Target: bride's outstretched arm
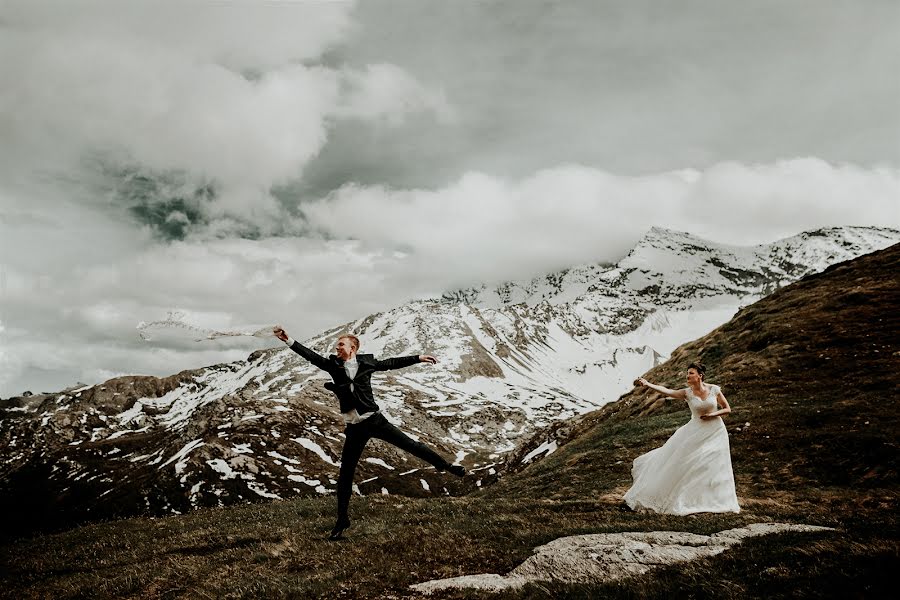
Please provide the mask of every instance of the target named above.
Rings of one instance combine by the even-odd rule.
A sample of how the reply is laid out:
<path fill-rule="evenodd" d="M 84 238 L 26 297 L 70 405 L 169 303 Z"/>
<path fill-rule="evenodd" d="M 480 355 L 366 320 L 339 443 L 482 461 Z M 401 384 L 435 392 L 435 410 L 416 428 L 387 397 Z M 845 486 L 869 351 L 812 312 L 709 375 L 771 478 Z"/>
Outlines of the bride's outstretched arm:
<path fill-rule="evenodd" d="M 658 385 L 651 383 L 643 378 L 637 378 L 634 383 L 636 386 L 641 385 L 659 392 L 672 398 L 685 399 L 686 397 L 686 393 L 684 389 L 674 390 Z"/>

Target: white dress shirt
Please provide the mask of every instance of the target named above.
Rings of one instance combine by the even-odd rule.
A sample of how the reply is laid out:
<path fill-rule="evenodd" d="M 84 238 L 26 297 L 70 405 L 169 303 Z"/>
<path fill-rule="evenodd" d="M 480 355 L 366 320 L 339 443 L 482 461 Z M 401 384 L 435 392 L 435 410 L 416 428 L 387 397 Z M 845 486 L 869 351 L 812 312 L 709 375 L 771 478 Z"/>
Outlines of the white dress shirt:
<path fill-rule="evenodd" d="M 355 408 L 341 414 L 343 421 L 347 424 L 357 424 L 379 411 L 364 413 L 361 416 Z M 352 358 L 344 362 L 344 369 L 349 378 L 353 380 L 358 372 L 359 364 L 354 354 Z M 295 340 L 291 337 L 285 342 L 288 346 L 292 346 Z M 351 391 L 355 390 L 352 380 L 350 386 Z"/>

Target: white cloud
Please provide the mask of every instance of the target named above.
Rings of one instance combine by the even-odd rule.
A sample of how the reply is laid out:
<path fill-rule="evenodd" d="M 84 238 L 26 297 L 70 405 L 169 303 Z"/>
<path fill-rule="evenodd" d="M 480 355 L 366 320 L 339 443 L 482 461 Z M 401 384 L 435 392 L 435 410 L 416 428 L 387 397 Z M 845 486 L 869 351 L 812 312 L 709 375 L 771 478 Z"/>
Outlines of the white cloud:
<path fill-rule="evenodd" d="M 394 124 L 402 122 L 406 114 L 420 112 L 433 112 L 446 124 L 452 124 L 455 120 L 455 113 L 442 92 L 428 89 L 403 70 L 392 64 L 375 64 L 367 66 L 363 71 L 347 71 L 345 81 L 348 91 L 336 111 L 337 116 L 359 118 L 373 121 L 381 119 Z"/>
<path fill-rule="evenodd" d="M 763 165 L 744 165 L 733 162 L 720 163 L 705 171 L 691 191 L 683 208 L 699 212 L 685 222 L 698 221 L 716 226 L 705 230 L 708 234 L 738 241 L 753 241 L 764 235 L 775 237 L 787 235 L 800 229 L 841 225 L 878 225 L 892 227 L 900 227 L 900 170 L 888 167 L 865 169 L 850 165 L 832 165 L 816 158 L 804 158 Z"/>
<path fill-rule="evenodd" d="M 455 184 L 436 191 L 347 186 L 323 200 L 301 208 L 311 224 L 332 236 L 353 238 L 377 248 L 396 248 L 410 253 L 423 272 L 440 272 L 445 282 L 494 281 L 520 277 L 584 262 L 615 259 L 623 254 L 649 226 L 656 225 L 694 232 L 711 239 L 738 244 L 764 243 L 802 230 L 833 225 L 861 225 L 900 226 L 900 170 L 888 168 L 864 169 L 848 165 L 834 166 L 818 159 L 796 159 L 768 165 L 717 164 L 704 171 L 685 171 L 625 177 L 586 167 L 568 166 L 545 170 L 517 182 L 477 173 L 466 174 Z"/>

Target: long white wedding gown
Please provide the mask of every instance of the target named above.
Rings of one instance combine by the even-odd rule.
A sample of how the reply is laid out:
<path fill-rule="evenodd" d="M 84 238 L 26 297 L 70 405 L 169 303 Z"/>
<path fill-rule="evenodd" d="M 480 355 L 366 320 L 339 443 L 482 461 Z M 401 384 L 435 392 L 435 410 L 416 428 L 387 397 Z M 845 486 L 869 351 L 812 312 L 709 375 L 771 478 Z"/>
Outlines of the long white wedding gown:
<path fill-rule="evenodd" d="M 711 385 L 706 399 L 700 399 L 687 387 L 687 400 L 691 413 L 691 420 L 677 430 L 664 445 L 636 458 L 632 467 L 633 485 L 624 496 L 625 502 L 633 509 L 648 509 L 661 513 L 680 515 L 702 512 L 739 512 L 731 460 L 728 434 L 721 416 L 708 420 L 701 419 L 700 415 L 717 410 L 716 397 L 721 388 Z"/>

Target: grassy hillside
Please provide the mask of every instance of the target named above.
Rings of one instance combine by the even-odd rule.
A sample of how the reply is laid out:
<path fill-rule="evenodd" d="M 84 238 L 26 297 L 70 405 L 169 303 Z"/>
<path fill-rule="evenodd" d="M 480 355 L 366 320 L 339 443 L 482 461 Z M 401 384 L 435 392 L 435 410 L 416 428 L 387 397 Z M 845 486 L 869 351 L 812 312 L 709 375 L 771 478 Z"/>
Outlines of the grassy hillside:
<path fill-rule="evenodd" d="M 900 245 L 802 280 L 743 310 L 727 325 L 678 349 L 670 361 L 647 374 L 651 381 L 680 387 L 687 362 L 698 357 L 709 365 L 709 381 L 721 384 L 735 411 L 727 421 L 742 512 L 737 515 L 660 516 L 634 513 L 622 507 L 621 496 L 630 484 L 631 459 L 660 444 L 689 417 L 686 407 L 642 389 L 567 426 L 568 442 L 546 458 L 480 492 L 459 498 L 413 499 L 395 496 L 353 498 L 350 539 L 332 544 L 323 539 L 333 519 L 333 498 L 304 499 L 198 511 L 179 517 L 114 521 L 7 543 L 0 548 L 1 596 L 13 598 L 131 597 L 136 598 L 271 598 L 413 597 L 407 586 L 429 579 L 486 572 L 505 573 L 529 556 L 534 547 L 564 535 L 641 530 L 675 530 L 708 533 L 759 521 L 810 523 L 840 528 L 837 533 L 789 534 L 753 539 L 714 558 L 668 568 L 615 584 L 591 585 L 532 584 L 521 591 L 497 596 L 460 592 L 434 596 L 440 598 L 598 598 L 889 597 L 893 589 L 893 575 L 900 566 L 900 489 L 897 472 L 900 293 Z"/>

